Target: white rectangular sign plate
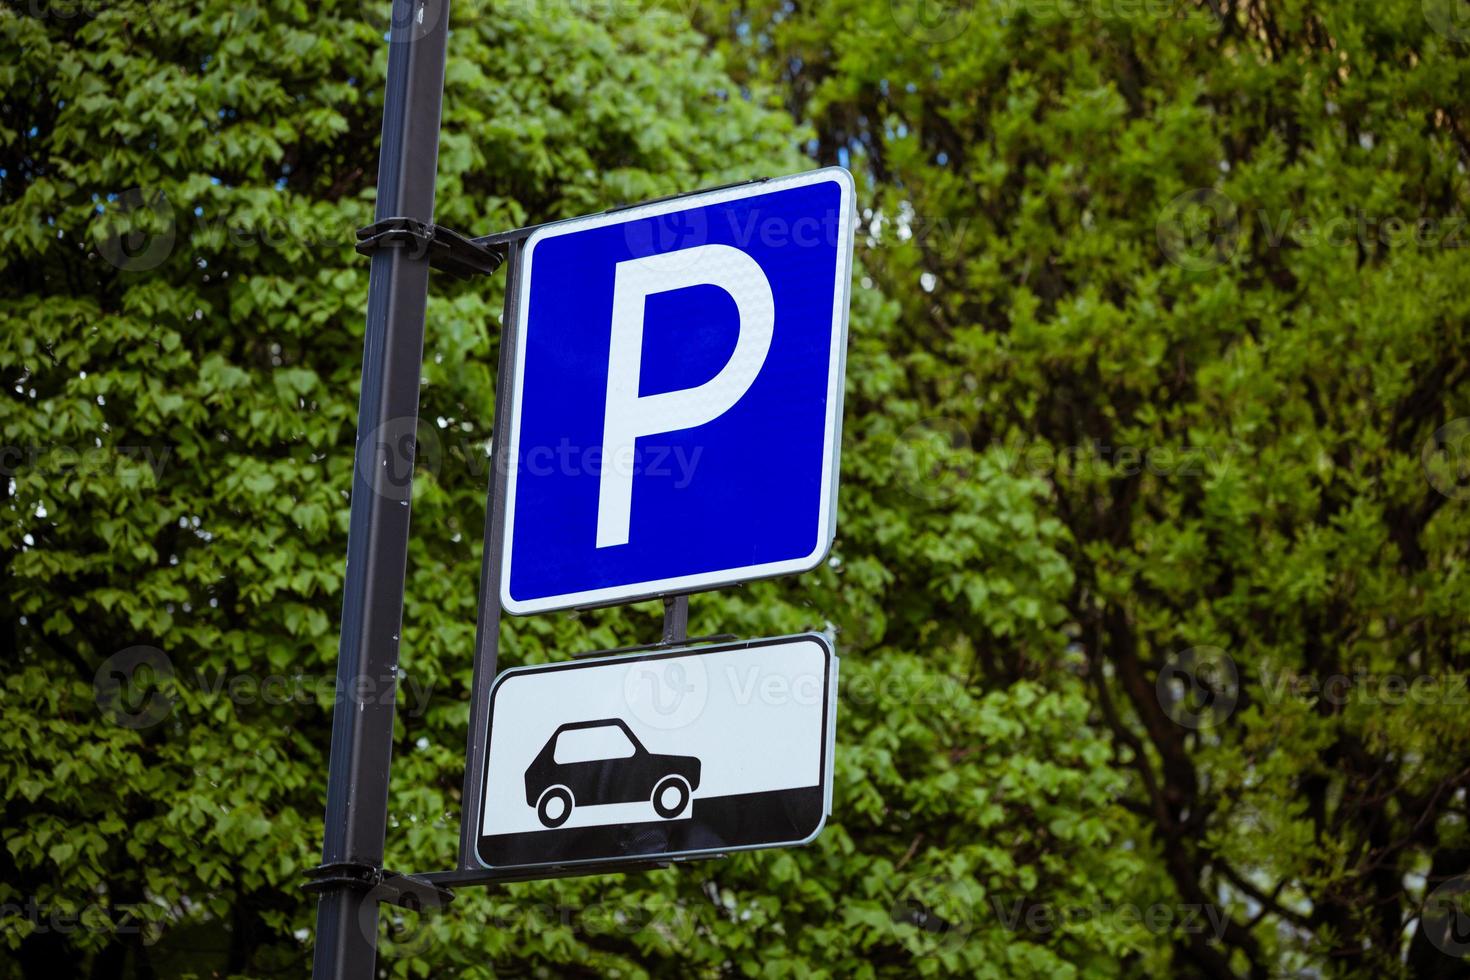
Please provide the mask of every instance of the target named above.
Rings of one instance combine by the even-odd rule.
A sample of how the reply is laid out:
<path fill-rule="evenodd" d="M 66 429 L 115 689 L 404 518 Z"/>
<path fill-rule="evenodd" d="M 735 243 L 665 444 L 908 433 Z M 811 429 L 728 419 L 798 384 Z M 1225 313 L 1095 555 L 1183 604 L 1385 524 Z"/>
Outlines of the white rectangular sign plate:
<path fill-rule="evenodd" d="M 838 661 L 828 640 L 818 633 L 511 669 L 499 674 L 490 692 L 490 734 L 476 857 L 487 868 L 533 868 L 685 857 L 806 843 L 818 836 L 830 809 Z"/>

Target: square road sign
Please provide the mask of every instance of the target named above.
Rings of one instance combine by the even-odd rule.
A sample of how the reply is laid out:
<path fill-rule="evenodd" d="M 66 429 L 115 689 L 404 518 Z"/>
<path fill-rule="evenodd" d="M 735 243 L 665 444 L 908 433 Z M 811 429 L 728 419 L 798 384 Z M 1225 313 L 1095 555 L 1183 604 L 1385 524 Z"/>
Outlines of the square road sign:
<path fill-rule="evenodd" d="M 829 168 L 546 225 L 532 233 L 523 247 L 513 371 L 501 602 L 515 614 L 622 602 L 811 569 L 824 559 L 834 535 L 854 208 L 851 176 L 841 168 Z"/>

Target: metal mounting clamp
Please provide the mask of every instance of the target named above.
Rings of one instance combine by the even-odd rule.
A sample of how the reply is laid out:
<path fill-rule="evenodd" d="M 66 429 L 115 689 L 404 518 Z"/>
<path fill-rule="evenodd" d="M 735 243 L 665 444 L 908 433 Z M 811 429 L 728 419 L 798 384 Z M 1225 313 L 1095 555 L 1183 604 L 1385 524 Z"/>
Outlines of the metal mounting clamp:
<path fill-rule="evenodd" d="M 412 247 L 418 255 L 427 254 L 432 267 L 464 279 L 477 275 L 492 275 L 505 260 L 506 252 L 504 246 L 482 244 L 446 227 L 406 217 L 389 217 L 357 230 L 357 252 L 369 255 L 383 247 Z"/>
<path fill-rule="evenodd" d="M 453 901 L 453 892 L 420 876 L 389 871 L 370 865 L 347 862 L 322 864 L 307 872 L 307 882 L 301 887 L 309 892 L 340 886 L 371 893 L 380 902 L 417 910 L 428 908 L 441 908 Z"/>

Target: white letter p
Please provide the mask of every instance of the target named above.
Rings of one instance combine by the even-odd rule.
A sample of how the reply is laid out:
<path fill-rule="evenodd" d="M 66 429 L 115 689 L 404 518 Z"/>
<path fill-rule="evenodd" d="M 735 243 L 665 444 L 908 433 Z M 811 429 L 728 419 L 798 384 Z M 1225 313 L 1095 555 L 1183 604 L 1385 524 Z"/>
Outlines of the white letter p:
<path fill-rule="evenodd" d="M 774 301 L 769 281 L 757 262 L 741 250 L 722 244 L 708 244 L 617 263 L 615 273 L 596 540 L 597 549 L 629 542 L 633 474 L 632 467 L 619 468 L 608 464 L 611 459 L 631 458 L 638 437 L 692 428 L 711 422 L 733 407 L 753 384 L 769 352 L 774 326 Z M 717 376 L 698 386 L 639 397 L 646 297 L 654 294 L 700 285 L 715 285 L 731 295 L 739 312 L 736 348 Z M 668 268 L 673 255 L 679 257 L 678 269 Z"/>

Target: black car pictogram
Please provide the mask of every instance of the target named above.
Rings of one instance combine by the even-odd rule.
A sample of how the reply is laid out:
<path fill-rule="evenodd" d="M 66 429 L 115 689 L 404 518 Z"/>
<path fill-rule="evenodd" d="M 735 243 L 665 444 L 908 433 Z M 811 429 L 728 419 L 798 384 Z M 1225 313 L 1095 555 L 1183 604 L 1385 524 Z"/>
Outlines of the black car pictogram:
<path fill-rule="evenodd" d="M 565 724 L 559 727 L 525 771 L 526 803 L 535 808 L 542 824 L 549 828 L 559 827 L 570 817 L 573 807 L 651 800 L 657 814 L 667 819 L 677 817 L 688 807 L 692 792 L 699 787 L 701 764 L 697 757 L 649 753 L 624 721 L 614 718 Z"/>

